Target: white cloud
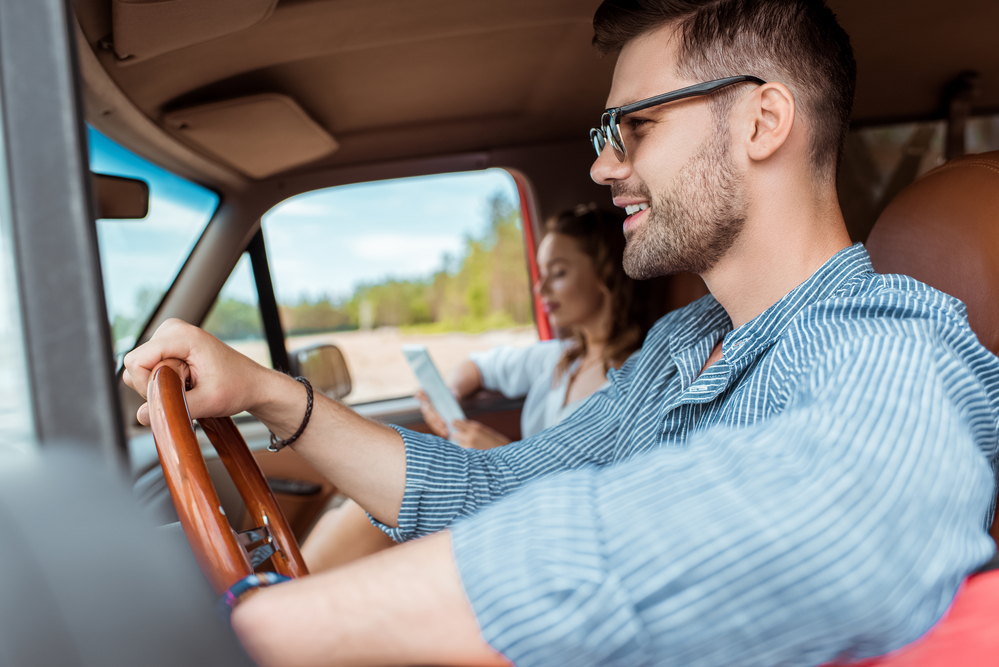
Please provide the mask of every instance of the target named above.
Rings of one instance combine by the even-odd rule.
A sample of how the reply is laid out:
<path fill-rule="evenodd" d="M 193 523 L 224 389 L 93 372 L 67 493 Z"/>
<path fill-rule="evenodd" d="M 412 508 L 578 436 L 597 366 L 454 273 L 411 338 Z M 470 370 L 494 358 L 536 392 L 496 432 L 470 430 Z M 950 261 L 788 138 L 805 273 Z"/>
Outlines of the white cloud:
<path fill-rule="evenodd" d="M 381 234 L 369 234 L 355 237 L 350 240 L 350 248 L 359 258 L 373 262 L 385 263 L 385 270 L 391 270 L 399 275 L 411 272 L 427 272 L 440 267 L 444 253 L 455 255 L 461 251 L 463 243 L 461 236 L 449 235 Z"/>

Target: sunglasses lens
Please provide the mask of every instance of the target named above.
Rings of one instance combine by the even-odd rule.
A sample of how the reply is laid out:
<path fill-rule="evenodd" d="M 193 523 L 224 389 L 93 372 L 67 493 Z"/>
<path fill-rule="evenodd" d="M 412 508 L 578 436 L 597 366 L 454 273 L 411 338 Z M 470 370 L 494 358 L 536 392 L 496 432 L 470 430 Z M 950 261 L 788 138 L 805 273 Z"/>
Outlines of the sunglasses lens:
<path fill-rule="evenodd" d="M 590 134 L 592 144 L 598 157 L 601 155 L 606 144 L 606 139 L 601 131 L 593 129 Z"/>
<path fill-rule="evenodd" d="M 619 161 L 625 161 L 627 154 L 623 138 L 620 133 L 620 128 L 615 119 L 609 126 L 608 138 L 613 149 Z"/>
<path fill-rule="evenodd" d="M 591 141 L 598 157 L 602 154 L 605 147 L 609 141 L 619 161 L 625 161 L 626 157 L 626 152 L 619 128 L 615 118 L 611 118 L 609 114 L 605 113 L 601 119 L 601 127 L 590 129 L 590 135 Z"/>

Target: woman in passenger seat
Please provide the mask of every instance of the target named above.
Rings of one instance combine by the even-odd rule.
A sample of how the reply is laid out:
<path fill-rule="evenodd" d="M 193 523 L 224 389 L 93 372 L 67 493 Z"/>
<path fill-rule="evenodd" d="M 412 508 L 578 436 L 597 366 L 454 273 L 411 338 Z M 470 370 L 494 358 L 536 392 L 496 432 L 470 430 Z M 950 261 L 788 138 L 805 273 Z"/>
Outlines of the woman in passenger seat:
<path fill-rule="evenodd" d="M 588 205 L 549 219 L 538 251 L 539 279 L 534 288 L 559 335 L 559 340 L 543 341 L 526 348 L 499 347 L 472 355 L 453 372 L 448 385 L 460 401 L 484 389 L 500 392 L 509 398 L 525 398 L 521 416 L 521 437 L 527 438 L 562 421 L 606 383 L 608 370 L 619 367 L 641 346 L 650 325 L 643 286 L 628 277 L 622 267 L 625 240 L 622 230 L 624 216 Z M 301 548 L 311 573 L 328 569 L 392 545 L 393 541 L 369 523 L 365 512 L 349 500 L 343 506 L 322 516 Z M 417 393 L 426 424 L 436 435 L 453 438 L 460 446 L 483 449 L 510 444 L 510 438 L 476 421 L 456 421 L 449 425 L 435 412 L 423 392 Z"/>
<path fill-rule="evenodd" d="M 534 287 L 561 339 L 541 342 L 527 348 L 499 347 L 473 354 L 454 371 L 448 385 L 460 401 L 484 389 L 498 392 L 509 398 L 525 398 L 521 418 L 521 437 L 527 438 L 562 421 L 582 404 L 584 400 L 606 383 L 607 370 L 620 367 L 629 356 L 640 347 L 648 330 L 643 320 L 644 300 L 635 298 L 636 283 L 623 272 L 622 260 L 625 241 L 622 231 L 623 216 L 589 206 L 566 212 L 548 221 L 537 255 L 541 277 Z M 462 446 L 481 450 L 508 444 L 511 439 L 476 421 L 458 421 L 448 426 L 420 391 L 418 396 L 425 421 L 436 435 L 453 439 Z"/>

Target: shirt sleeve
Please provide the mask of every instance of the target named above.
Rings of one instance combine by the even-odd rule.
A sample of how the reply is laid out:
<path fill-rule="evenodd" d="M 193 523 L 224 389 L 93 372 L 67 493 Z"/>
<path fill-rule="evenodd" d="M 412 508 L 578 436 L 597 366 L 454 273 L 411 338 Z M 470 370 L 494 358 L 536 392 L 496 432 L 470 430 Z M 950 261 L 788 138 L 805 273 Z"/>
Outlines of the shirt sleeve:
<path fill-rule="evenodd" d="M 901 338 L 855 341 L 827 351 L 800 379 L 787 410 L 771 420 L 744 429 L 716 428 L 693 434 L 686 448 L 664 448 L 618 465 L 572 471 L 533 483 L 451 528 L 454 554 L 464 586 L 487 641 L 519 667 L 538 665 L 807 665 L 886 653 L 918 638 L 945 612 L 963 578 L 989 557 L 996 547 L 982 527 L 995 487 L 987 456 L 994 456 L 997 434 L 979 382 L 959 361 L 929 344 Z"/>
<path fill-rule="evenodd" d="M 469 358 L 474 362 L 480 371 L 485 389 L 498 392 L 509 398 L 517 398 L 526 396 L 532 385 L 541 375 L 551 375 L 551 370 L 561 353 L 562 345 L 561 341 L 554 340 L 541 342 L 524 348 L 519 348 L 508 346 L 498 346 L 484 352 L 472 353 Z"/>
<path fill-rule="evenodd" d="M 617 371 L 611 370 L 608 375 L 610 381 L 566 420 L 534 436 L 508 445 L 487 450 L 465 449 L 439 437 L 393 426 L 402 435 L 406 451 L 406 487 L 398 519 L 398 527 L 390 527 L 371 517 L 373 523 L 396 541 L 403 541 L 445 529 L 457 518 L 473 513 L 532 479 L 592 464 L 606 464 L 611 460 L 625 392 L 629 391 L 631 376 L 638 358 L 636 354 Z"/>

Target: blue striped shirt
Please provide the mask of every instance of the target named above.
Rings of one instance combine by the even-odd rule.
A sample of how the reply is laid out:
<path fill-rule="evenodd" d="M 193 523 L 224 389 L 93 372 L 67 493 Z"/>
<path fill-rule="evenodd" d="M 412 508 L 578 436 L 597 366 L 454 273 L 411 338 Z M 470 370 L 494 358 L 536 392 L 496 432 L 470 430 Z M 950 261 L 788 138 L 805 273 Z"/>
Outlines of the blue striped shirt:
<path fill-rule="evenodd" d="M 659 320 L 642 348 L 569 420 L 515 445 L 484 451 L 462 449 L 438 438 L 399 429 L 407 448 L 407 483 L 397 528 L 382 528 L 399 541 L 450 527 L 460 577 L 487 641 L 518 665 L 761 665 L 816 665 L 830 660 L 883 654 L 917 638 L 942 616 L 963 578 L 987 560 L 996 548 L 986 531 L 993 507 L 999 423 L 999 360 L 982 347 L 968 327 L 964 304 L 905 276 L 875 274 L 862 245 L 840 251 L 804 283 L 750 322 L 734 330 L 725 311 L 710 295 Z M 719 338 L 724 356 L 699 376 L 700 370 Z"/>

